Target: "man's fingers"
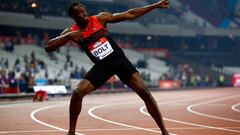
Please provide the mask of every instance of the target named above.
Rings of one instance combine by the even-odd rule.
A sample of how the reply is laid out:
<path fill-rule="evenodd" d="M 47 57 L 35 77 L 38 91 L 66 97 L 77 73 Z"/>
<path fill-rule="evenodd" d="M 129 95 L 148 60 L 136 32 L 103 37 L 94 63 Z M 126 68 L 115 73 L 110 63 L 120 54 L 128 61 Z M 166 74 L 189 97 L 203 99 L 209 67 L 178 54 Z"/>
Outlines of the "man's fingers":
<path fill-rule="evenodd" d="M 169 0 L 161 0 L 159 4 L 161 4 L 161 7 L 164 8 L 169 8 L 170 6 L 169 7 L 170 3 Z"/>
<path fill-rule="evenodd" d="M 171 3 L 167 0 L 163 2 L 165 3 L 163 4 L 167 4 Z"/>
<path fill-rule="evenodd" d="M 80 30 L 76 31 L 75 31 L 71 33 L 71 35 L 72 39 L 76 42 L 79 42 L 83 40 L 83 38 L 82 34 Z"/>

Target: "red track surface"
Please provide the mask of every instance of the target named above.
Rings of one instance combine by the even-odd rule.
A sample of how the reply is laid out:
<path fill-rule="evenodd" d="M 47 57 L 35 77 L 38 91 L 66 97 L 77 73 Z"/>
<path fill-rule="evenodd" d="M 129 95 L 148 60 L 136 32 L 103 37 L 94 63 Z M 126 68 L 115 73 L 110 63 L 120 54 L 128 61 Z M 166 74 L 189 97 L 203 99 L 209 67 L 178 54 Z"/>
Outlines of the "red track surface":
<path fill-rule="evenodd" d="M 224 89 L 189 90 L 181 91 L 173 91 L 151 92 L 157 101 L 165 119 L 165 122 L 169 131 L 174 134 L 181 135 L 240 135 L 240 89 L 234 88 L 228 88 Z M 119 94 L 110 94 L 90 95 L 85 98 L 82 112 L 77 126 L 78 132 L 87 135 L 155 135 L 160 134 L 159 130 L 151 117 L 149 117 L 143 102 L 141 100 L 135 93 L 123 93 Z M 65 131 L 68 127 L 68 112 L 69 98 L 57 98 L 47 102 L 37 103 L 29 102 L 25 103 L 13 102 L 18 104 L 4 105 L 0 106 L 0 134 L 7 135 L 66 135 Z"/>

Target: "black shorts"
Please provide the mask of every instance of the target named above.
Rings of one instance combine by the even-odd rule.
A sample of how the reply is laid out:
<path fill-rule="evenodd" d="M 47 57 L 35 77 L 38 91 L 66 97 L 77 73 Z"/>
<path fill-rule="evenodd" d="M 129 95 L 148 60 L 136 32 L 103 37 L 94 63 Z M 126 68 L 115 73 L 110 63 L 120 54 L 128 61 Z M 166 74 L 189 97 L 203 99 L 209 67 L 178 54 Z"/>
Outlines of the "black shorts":
<path fill-rule="evenodd" d="M 128 59 L 122 59 L 124 60 L 120 60 L 109 63 L 103 63 L 95 64 L 88 72 L 85 77 L 85 79 L 89 80 L 95 87 L 95 88 L 99 88 L 101 86 L 109 79 L 115 74 L 119 77 L 121 81 L 127 85 L 129 85 L 128 84 L 130 80 L 132 75 L 136 72 L 138 72 L 137 70 Z"/>

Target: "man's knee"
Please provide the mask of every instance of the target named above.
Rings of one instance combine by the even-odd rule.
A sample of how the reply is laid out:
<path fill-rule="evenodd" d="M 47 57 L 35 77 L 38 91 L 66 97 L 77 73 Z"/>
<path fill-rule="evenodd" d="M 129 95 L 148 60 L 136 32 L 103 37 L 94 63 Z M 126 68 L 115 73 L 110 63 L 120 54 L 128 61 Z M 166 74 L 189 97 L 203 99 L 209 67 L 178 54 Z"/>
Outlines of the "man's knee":
<path fill-rule="evenodd" d="M 77 88 L 73 91 L 73 94 L 74 96 L 83 97 L 89 93 L 87 91 L 89 90 L 79 87 Z"/>
<path fill-rule="evenodd" d="M 95 89 L 93 85 L 88 81 L 84 80 L 85 81 L 80 82 L 76 89 L 73 91 L 73 95 L 80 96 L 78 97 L 83 97 Z"/>

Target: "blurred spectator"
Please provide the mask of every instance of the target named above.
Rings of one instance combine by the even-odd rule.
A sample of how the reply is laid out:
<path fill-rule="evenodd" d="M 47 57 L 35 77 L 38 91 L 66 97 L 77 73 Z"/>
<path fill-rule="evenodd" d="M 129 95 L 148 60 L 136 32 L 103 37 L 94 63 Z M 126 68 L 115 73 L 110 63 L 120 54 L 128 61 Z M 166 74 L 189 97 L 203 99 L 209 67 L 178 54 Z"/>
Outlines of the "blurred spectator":
<path fill-rule="evenodd" d="M 54 53 L 49 53 L 47 54 L 49 58 L 49 59 L 55 61 L 56 63 L 58 59 Z"/>
<path fill-rule="evenodd" d="M 36 43 L 36 45 L 41 47 L 42 45 L 42 43 L 40 38 L 36 33 L 35 35 L 34 33 L 33 38 Z"/>
<path fill-rule="evenodd" d="M 144 59 L 140 59 L 137 61 L 137 65 L 135 65 L 139 68 L 147 68 L 147 61 Z"/>
<path fill-rule="evenodd" d="M 27 92 L 29 93 L 33 93 L 34 91 L 33 87 L 35 86 L 35 81 L 34 77 L 30 76 L 28 82 L 28 88 Z"/>
<path fill-rule="evenodd" d="M 225 77 L 222 73 L 220 76 L 219 74 L 218 82 L 218 86 L 221 86 L 219 87 L 224 86 L 225 81 Z"/>
<path fill-rule="evenodd" d="M 28 83 L 26 75 L 23 73 L 20 75 L 20 77 L 18 81 L 20 92 L 27 92 L 28 90 Z"/>
<path fill-rule="evenodd" d="M 13 41 L 9 40 L 11 41 L 6 41 L 4 45 L 4 48 L 6 52 L 8 52 L 12 53 L 14 50 L 14 45 Z"/>
<path fill-rule="evenodd" d="M 43 38 L 43 42 L 46 43 L 48 40 L 49 42 L 49 36 L 48 32 L 44 32 Z"/>
<path fill-rule="evenodd" d="M 18 87 L 17 80 L 15 78 L 15 74 L 12 70 L 11 73 L 10 71 L 8 75 L 9 77 L 9 82 L 8 80 L 9 89 L 9 93 L 18 93 L 19 91 L 18 92 Z"/>
<path fill-rule="evenodd" d="M 31 54 L 31 61 L 35 61 L 36 59 L 35 55 L 35 51 L 32 51 Z"/>
<path fill-rule="evenodd" d="M 20 61 L 20 60 L 21 59 L 17 58 L 14 63 L 14 70 L 18 65 L 19 67 Z"/>
<path fill-rule="evenodd" d="M 74 71 L 70 73 L 70 78 L 73 79 L 79 79 L 83 78 L 86 74 L 86 71 L 84 67 L 82 67 L 79 71 L 79 67 L 77 66 L 75 66 L 75 70 Z"/>
<path fill-rule="evenodd" d="M 21 71 L 20 66 L 16 66 L 16 68 L 15 66 L 13 71 L 15 72 L 15 78 L 17 78 L 17 80 L 20 76 L 22 72 Z"/>
<path fill-rule="evenodd" d="M 5 66 L 4 63 L 4 59 L 5 58 L 1 57 L 0 62 L 0 67 L 4 67 Z"/>
<path fill-rule="evenodd" d="M 23 57 L 25 65 L 26 64 L 29 62 L 28 55 L 26 53 Z"/>
<path fill-rule="evenodd" d="M 143 78 L 144 81 L 150 82 L 151 81 L 151 77 L 150 73 L 144 72 L 141 73 L 141 74 Z"/>
<path fill-rule="evenodd" d="M 66 55 L 66 62 L 70 62 L 71 61 L 71 57 L 68 52 Z"/>
<path fill-rule="evenodd" d="M 6 72 L 3 68 L 1 71 L 0 69 L 0 94 L 3 93 L 5 93 L 8 86 L 8 81 L 6 77 Z"/>
<path fill-rule="evenodd" d="M 9 67 L 9 61 L 7 57 L 4 62 L 4 67 L 8 69 Z"/>
<path fill-rule="evenodd" d="M 81 78 L 84 78 L 87 72 L 85 68 L 83 66 L 80 70 Z"/>
<path fill-rule="evenodd" d="M 38 64 L 40 67 L 40 69 L 46 69 L 46 67 L 44 61 L 40 60 L 39 59 Z"/>

